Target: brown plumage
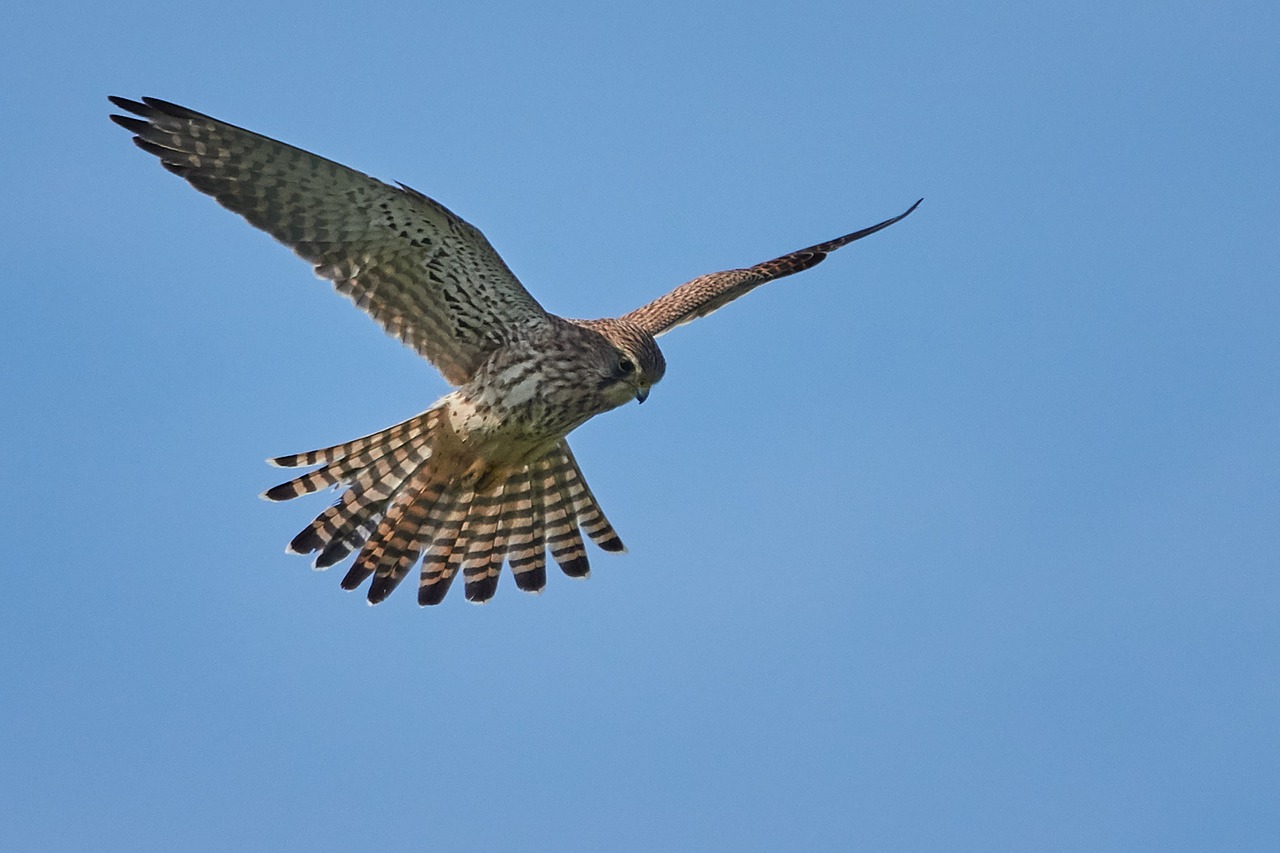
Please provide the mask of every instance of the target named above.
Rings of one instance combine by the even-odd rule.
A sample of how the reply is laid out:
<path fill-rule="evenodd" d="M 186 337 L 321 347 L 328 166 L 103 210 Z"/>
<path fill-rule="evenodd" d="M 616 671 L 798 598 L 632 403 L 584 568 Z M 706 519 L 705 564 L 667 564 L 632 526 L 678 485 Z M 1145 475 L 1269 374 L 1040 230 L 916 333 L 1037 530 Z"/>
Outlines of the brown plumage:
<path fill-rule="evenodd" d="M 334 162 L 163 100 L 109 99 L 132 116 L 112 115 L 111 119 L 132 132 L 137 146 L 160 159 L 164 167 L 291 248 L 390 333 L 434 364 L 456 389 L 420 415 L 377 433 L 319 450 L 269 460 L 278 467 L 316 467 L 263 493 L 276 502 L 337 486 L 342 494 L 289 542 L 289 552 L 314 555 L 315 568 L 329 568 L 356 554 L 341 586 L 352 590 L 369 581 L 368 602 L 381 602 L 419 565 L 419 604 L 438 604 L 461 573 L 467 600 L 483 602 L 494 596 L 503 563 L 509 563 L 518 588 L 537 593 L 546 585 L 546 552 L 567 576 L 586 577 L 590 571 L 582 532 L 604 551 L 626 550 L 584 480 L 564 437 L 588 419 L 637 398 L 641 403 L 666 371 L 655 337 L 718 308 L 766 282 L 810 268 L 834 250 L 897 222 L 918 207 L 876 225 L 745 269 L 706 274 L 618 319 L 568 320 L 547 313 L 522 286 L 481 233 L 438 203 L 403 185 L 392 186 Z"/>

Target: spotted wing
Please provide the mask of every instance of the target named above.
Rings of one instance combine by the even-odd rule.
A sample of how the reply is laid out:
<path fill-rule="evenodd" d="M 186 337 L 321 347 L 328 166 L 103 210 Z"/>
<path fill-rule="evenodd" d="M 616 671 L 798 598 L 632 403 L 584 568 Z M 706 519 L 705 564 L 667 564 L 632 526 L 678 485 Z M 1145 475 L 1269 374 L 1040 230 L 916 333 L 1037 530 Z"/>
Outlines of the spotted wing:
<path fill-rule="evenodd" d="M 763 284 L 807 269 L 820 263 L 829 253 L 898 222 L 916 209 L 923 198 L 900 215 L 836 239 L 793 252 L 748 268 L 723 271 L 704 275 L 682 285 L 650 303 L 629 313 L 622 318 L 637 324 L 656 337 L 678 326 L 707 315 Z"/>
<path fill-rule="evenodd" d="M 134 133 L 137 146 L 159 158 L 164 167 L 294 250 L 390 333 L 436 365 L 451 384 L 463 384 L 494 349 L 518 336 L 522 329 L 548 321 L 546 313 L 514 276 L 481 232 L 436 202 L 403 185 L 393 186 L 324 158 L 171 103 L 149 97 L 139 102 L 112 96 L 111 103 L 137 117 L 112 115 L 112 120 Z"/>

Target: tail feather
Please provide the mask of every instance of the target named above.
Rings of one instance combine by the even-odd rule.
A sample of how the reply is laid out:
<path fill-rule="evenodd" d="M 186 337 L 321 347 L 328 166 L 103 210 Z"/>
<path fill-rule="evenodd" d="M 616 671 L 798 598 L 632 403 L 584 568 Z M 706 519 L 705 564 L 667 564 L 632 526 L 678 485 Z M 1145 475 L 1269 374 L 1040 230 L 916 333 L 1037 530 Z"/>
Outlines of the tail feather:
<path fill-rule="evenodd" d="M 440 525 L 435 532 L 434 541 L 424 556 L 420 575 L 419 602 L 421 606 L 439 604 L 447 593 L 462 561 L 468 542 L 468 503 L 456 503 L 443 517 Z"/>
<path fill-rule="evenodd" d="M 526 470 L 513 491 L 505 509 L 509 513 L 508 558 L 518 589 L 531 593 L 540 593 L 546 585 L 545 556 L 546 541 L 544 517 L 544 498 L 541 481 Z"/>
<path fill-rule="evenodd" d="M 315 568 L 328 568 L 359 551 L 340 585 L 353 590 L 372 578 L 367 595 L 372 605 L 385 600 L 421 560 L 418 600 L 422 606 L 441 602 L 458 573 L 465 578 L 465 597 L 472 602 L 487 602 L 496 592 L 504 560 L 510 564 L 518 589 L 539 593 L 546 585 L 547 552 L 570 577 L 587 577 L 589 565 L 581 530 L 605 551 L 622 551 L 622 543 L 591 492 L 567 444 L 561 440 L 544 455 L 489 482 L 483 470 L 462 453 L 438 406 L 390 429 L 331 447 L 274 460 L 282 466 L 317 464 L 322 466 L 268 491 L 267 496 L 282 501 L 334 484 L 347 489 L 290 542 L 289 551 L 315 555 Z"/>
<path fill-rule="evenodd" d="M 402 429 L 405 423 L 381 433 L 365 437 L 349 444 L 361 444 L 348 455 L 328 460 L 318 469 L 308 472 L 265 491 L 262 496 L 271 501 L 285 501 L 341 483 L 348 484 L 357 476 L 381 480 L 391 471 L 404 471 L 405 478 L 421 464 L 430 453 L 430 443 L 421 440 L 422 436 L 439 419 L 439 411 L 432 409 L 406 423 L 423 419 L 422 428 Z M 293 457 L 282 457 L 272 461 L 278 464 L 282 458 L 291 460 L 336 450 L 329 448 Z M 301 462 L 302 466 L 315 463 Z"/>
<path fill-rule="evenodd" d="M 290 542 L 289 551 L 304 554 L 321 551 L 314 564 L 318 570 L 334 565 L 362 544 L 372 533 L 382 516 L 387 504 L 430 457 L 430 446 L 425 443 L 399 452 L 393 457 L 383 457 L 351 481 L 351 487 L 339 501 L 318 516 Z"/>
<path fill-rule="evenodd" d="M 566 575 L 577 578 L 589 577 L 590 569 L 583 541 L 579 532 L 575 509 L 567 487 L 567 479 L 563 473 L 566 462 L 564 455 L 554 456 L 547 458 L 543 477 L 544 489 L 547 495 L 544 513 L 547 535 L 547 545 L 555 561 Z"/>
<path fill-rule="evenodd" d="M 442 516 L 457 499 L 457 492 L 451 485 L 430 478 L 431 472 L 424 468 L 419 471 L 422 483 L 417 475 L 404 492 L 410 498 L 398 507 L 394 504 L 378 527 L 372 539 L 365 544 L 353 567 L 372 572 L 374 577 L 368 592 L 369 604 L 375 604 L 385 599 L 408 574 L 430 542 L 430 536 Z"/>
<path fill-rule="evenodd" d="M 491 599 L 496 590 L 501 567 L 506 551 L 506 536 L 502 521 L 505 484 L 500 483 L 486 494 L 478 496 L 471 506 L 468 524 L 470 535 L 461 567 L 465 580 L 465 598 L 475 603 L 483 603 Z"/>
<path fill-rule="evenodd" d="M 329 558 L 342 548 L 347 547 L 347 554 L 371 535 L 385 508 L 385 500 L 369 493 L 350 490 L 342 494 L 338 501 L 318 516 L 291 540 L 286 550 L 290 553 L 304 555 L 319 551 L 313 566 L 318 569 L 327 568 L 337 562 Z"/>
<path fill-rule="evenodd" d="M 358 455 L 372 447 L 389 442 L 399 442 L 402 436 L 405 441 L 413 441 L 425 435 L 438 416 L 439 408 L 433 407 L 419 415 L 392 427 L 344 443 L 299 454 L 276 457 L 267 461 L 275 467 L 299 467 L 332 462 L 338 459 Z"/>
<path fill-rule="evenodd" d="M 355 507 L 342 518 L 340 525 L 335 528 L 331 536 L 313 562 L 313 567 L 318 570 L 327 569 L 340 562 L 363 545 L 375 531 L 383 516 L 382 505 L 386 502 L 367 499 L 359 506 Z"/>
<path fill-rule="evenodd" d="M 625 546 L 599 506 L 567 444 L 563 444 L 563 451 L 567 466 L 564 470 L 568 490 L 572 497 L 577 520 L 582 529 L 597 546 L 608 552 L 625 552 Z"/>
<path fill-rule="evenodd" d="M 470 503 L 461 509 L 461 525 L 453 539 L 438 539 L 422 566 L 421 586 L 417 592 L 417 602 L 420 606 L 437 605 L 443 601 L 457 575 L 467 551 L 467 544 L 471 539 L 472 517 L 466 514 L 470 508 Z"/>
<path fill-rule="evenodd" d="M 390 501 L 370 538 L 364 544 L 340 585 L 345 589 L 351 590 L 356 588 L 379 569 L 384 555 L 392 543 L 392 537 L 404 518 L 407 508 L 422 496 L 432 500 L 435 496 L 422 493 L 428 482 L 425 468 L 419 470 L 406 486 L 399 490 Z"/>

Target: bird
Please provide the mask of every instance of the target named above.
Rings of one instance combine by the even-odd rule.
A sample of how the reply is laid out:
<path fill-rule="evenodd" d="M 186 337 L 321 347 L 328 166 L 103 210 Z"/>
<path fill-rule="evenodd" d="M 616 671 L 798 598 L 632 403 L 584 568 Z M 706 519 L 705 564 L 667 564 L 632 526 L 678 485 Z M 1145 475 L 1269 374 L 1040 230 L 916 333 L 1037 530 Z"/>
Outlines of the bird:
<path fill-rule="evenodd" d="M 588 419 L 633 401 L 644 402 L 667 368 L 656 339 L 672 329 L 709 314 L 767 282 L 811 268 L 832 252 L 901 221 L 923 201 L 880 223 L 749 267 L 701 275 L 619 318 L 565 319 L 543 310 L 480 231 L 434 200 L 400 182 L 393 185 L 309 152 L 161 99 L 108 97 L 125 114 L 110 114 L 141 150 L 157 157 L 163 167 L 290 248 L 386 331 L 433 364 L 453 389 L 420 414 L 387 429 L 317 450 L 268 459 L 274 467 L 310 469 L 262 493 L 268 501 L 284 501 L 331 488 L 339 497 L 289 542 L 287 552 L 313 556 L 313 567 L 325 570 L 355 555 L 340 586 L 353 591 L 369 579 L 368 603 L 384 601 L 418 565 L 418 604 L 438 605 L 461 573 L 467 601 L 483 603 L 493 598 L 505 563 L 520 590 L 540 594 L 547 582 L 547 554 L 568 577 L 585 578 L 591 570 L 582 533 L 605 552 L 623 552 L 623 542 L 599 506 L 565 438 Z"/>

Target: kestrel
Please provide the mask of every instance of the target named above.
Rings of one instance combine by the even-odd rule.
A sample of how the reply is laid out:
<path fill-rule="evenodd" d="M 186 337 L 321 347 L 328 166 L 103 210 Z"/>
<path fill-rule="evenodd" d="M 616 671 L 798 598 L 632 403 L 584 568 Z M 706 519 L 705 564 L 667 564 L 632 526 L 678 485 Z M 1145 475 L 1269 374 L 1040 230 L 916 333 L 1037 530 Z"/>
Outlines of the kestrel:
<path fill-rule="evenodd" d="M 647 396 L 666 370 L 656 337 L 720 307 L 765 283 L 815 266 L 827 254 L 900 221 L 918 206 L 873 226 L 746 268 L 706 274 L 617 319 L 569 320 L 547 313 L 519 282 L 481 232 L 435 201 L 401 183 L 394 186 L 307 152 L 163 100 L 110 98 L 111 103 L 134 116 L 111 115 L 141 149 L 158 157 L 164 167 L 289 247 L 387 331 L 435 365 L 455 389 L 416 417 L 379 432 L 326 448 L 268 460 L 278 467 L 320 466 L 264 492 L 266 500 L 284 501 L 333 486 L 343 489 L 338 500 L 290 541 L 288 552 L 315 555 L 314 567 L 328 568 L 357 552 L 341 586 L 351 591 L 372 576 L 367 598 L 372 605 L 384 600 L 420 561 L 419 604 L 439 604 L 460 570 L 467 600 L 484 603 L 494 595 L 503 562 L 509 563 L 518 588 L 539 593 L 546 584 L 546 551 L 570 577 L 587 577 L 589 565 L 580 530 L 607 552 L 625 548 L 593 496 L 566 441 L 566 435 L 592 417 Z"/>

